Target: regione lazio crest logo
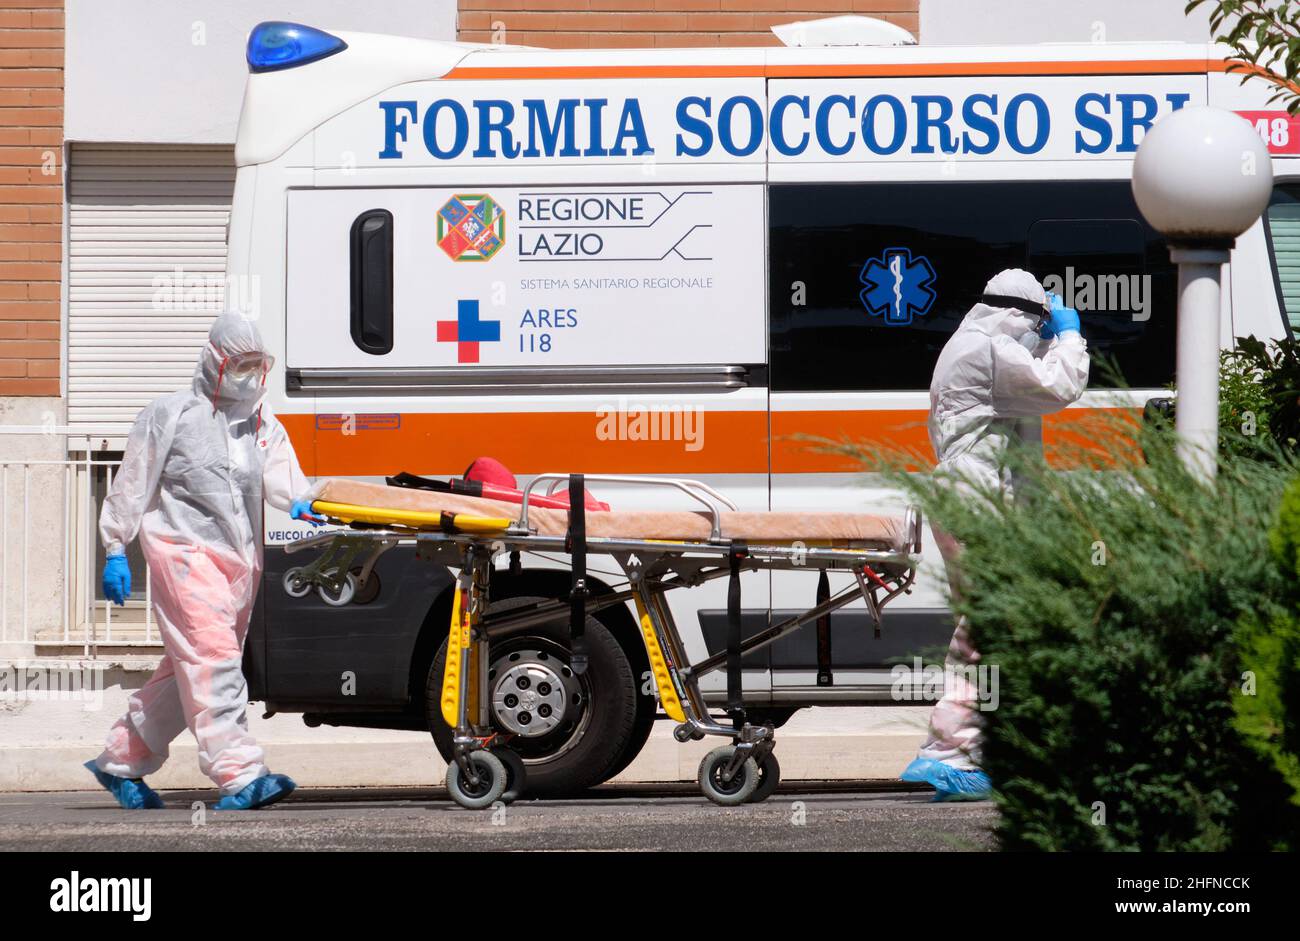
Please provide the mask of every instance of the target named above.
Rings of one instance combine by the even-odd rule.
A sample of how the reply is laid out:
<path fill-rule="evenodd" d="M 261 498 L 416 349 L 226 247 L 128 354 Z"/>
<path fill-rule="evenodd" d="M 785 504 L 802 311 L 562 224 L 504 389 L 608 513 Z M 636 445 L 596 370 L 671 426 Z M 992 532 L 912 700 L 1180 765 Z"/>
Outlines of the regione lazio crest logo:
<path fill-rule="evenodd" d="M 888 248 L 880 256 L 865 263 L 860 271 L 860 281 L 864 286 L 860 293 L 860 300 L 870 315 L 881 317 L 889 325 L 908 325 L 916 317 L 926 316 L 937 297 L 932 287 L 937 276 L 929 260 L 923 256 L 914 256 L 908 248 Z"/>
<path fill-rule="evenodd" d="M 490 196 L 483 194 L 456 194 L 442 207 L 437 216 L 437 239 L 439 245 L 453 261 L 484 261 L 492 257 L 503 247 L 505 236 L 505 215 L 503 209 Z"/>

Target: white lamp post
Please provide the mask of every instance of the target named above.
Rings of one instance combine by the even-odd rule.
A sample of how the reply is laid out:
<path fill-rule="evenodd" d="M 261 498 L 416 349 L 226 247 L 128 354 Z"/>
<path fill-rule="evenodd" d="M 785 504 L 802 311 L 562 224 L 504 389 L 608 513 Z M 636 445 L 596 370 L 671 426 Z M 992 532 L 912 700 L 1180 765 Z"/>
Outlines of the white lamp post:
<path fill-rule="evenodd" d="M 1148 222 L 1169 240 L 1171 260 L 1179 265 L 1176 377 L 1177 391 L 1176 420 L 1180 453 L 1190 468 L 1207 482 L 1214 478 L 1217 462 L 1221 269 L 1238 237 L 1254 224 L 1268 204 L 1272 190 L 1272 167 L 1267 147 L 1249 122 L 1230 112 L 1208 107 L 1187 107 L 1158 121 L 1140 144 L 1134 164 L 1132 186 L 1138 207 Z"/>

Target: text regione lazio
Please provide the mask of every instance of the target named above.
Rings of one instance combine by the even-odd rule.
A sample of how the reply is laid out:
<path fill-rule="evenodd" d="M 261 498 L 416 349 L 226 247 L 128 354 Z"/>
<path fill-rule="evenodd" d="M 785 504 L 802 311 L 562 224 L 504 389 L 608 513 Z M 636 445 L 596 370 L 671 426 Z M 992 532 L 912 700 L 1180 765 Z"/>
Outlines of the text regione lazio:
<path fill-rule="evenodd" d="M 981 82 L 981 89 L 955 98 L 943 83 L 932 83 L 934 94 L 917 93 L 927 82 L 889 80 L 816 82 L 816 90 L 804 90 L 798 82 L 769 82 L 766 96 L 736 93 L 720 83 L 715 94 L 701 88 L 681 97 L 521 98 L 438 97 L 432 100 L 383 98 L 376 103 L 378 161 L 544 160 L 558 158 L 741 158 L 769 151 L 768 159 L 879 159 L 942 155 L 998 159 L 1083 155 L 1109 157 L 1134 154 L 1142 133 L 1165 114 L 1204 99 L 1203 88 L 1188 79 L 1151 79 L 1101 84 L 1070 79 L 1039 79 L 1031 85 L 1015 80 Z"/>

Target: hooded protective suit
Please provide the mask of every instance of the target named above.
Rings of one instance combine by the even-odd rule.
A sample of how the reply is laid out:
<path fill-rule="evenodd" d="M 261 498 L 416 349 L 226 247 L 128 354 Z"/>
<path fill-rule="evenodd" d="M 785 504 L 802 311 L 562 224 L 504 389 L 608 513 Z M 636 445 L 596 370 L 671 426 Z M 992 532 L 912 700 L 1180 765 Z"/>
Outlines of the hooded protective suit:
<path fill-rule="evenodd" d="M 1076 327 L 1044 341 L 1038 334 L 1041 317 L 1016 308 L 993 306 L 982 302 L 974 305 L 942 350 L 932 378 L 929 435 L 939 463 L 935 473 L 949 477 L 955 487 L 1012 496 L 1015 484 L 1002 459 L 1013 439 L 1042 446 L 1042 416 L 1060 410 L 1079 399 L 1088 386 L 1089 362 L 1086 344 Z M 970 646 L 964 617 L 958 623 L 947 654 L 945 694 L 931 713 L 929 738 L 918 757 L 944 763 L 958 770 L 975 770 L 979 764 L 978 690 L 962 668 L 978 664 L 979 654 Z M 1047 313 L 1047 295 L 1031 273 L 1012 268 L 997 275 L 986 285 L 985 296 L 1022 299 Z M 958 590 L 955 574 L 960 547 L 948 534 L 936 530 L 936 542 L 944 559 L 954 595 Z"/>
<path fill-rule="evenodd" d="M 960 485 L 965 482 L 1009 494 L 1015 485 L 1001 461 L 1012 439 L 1041 443 L 1042 416 L 1062 409 L 1078 400 L 1087 386 L 1089 366 L 1086 344 L 1077 330 L 1049 340 L 1040 340 L 1037 327 L 1041 318 L 1021 310 L 976 303 L 940 353 L 932 379 L 929 436 L 939 462 L 935 472 L 950 476 Z M 984 295 L 1020 298 L 1047 309 L 1046 292 L 1030 272 L 1010 268 L 988 282 Z"/>
<path fill-rule="evenodd" d="M 310 490 L 284 429 L 262 402 L 269 359 L 255 324 L 231 312 L 215 320 L 194 373 L 192 388 L 159 398 L 141 411 L 129 435 L 123 460 L 101 511 L 100 534 L 108 556 L 118 555 L 138 535 L 152 578 L 152 595 L 165 652 L 156 673 L 129 701 L 127 713 L 113 726 L 96 767 L 118 777 L 137 778 L 157 770 L 166 759 L 170 742 L 187 726 L 197 740 L 200 768 L 229 796 L 267 773 L 262 749 L 248 733 L 246 684 L 241 667 L 243 644 L 261 572 L 263 500 L 284 511 Z"/>

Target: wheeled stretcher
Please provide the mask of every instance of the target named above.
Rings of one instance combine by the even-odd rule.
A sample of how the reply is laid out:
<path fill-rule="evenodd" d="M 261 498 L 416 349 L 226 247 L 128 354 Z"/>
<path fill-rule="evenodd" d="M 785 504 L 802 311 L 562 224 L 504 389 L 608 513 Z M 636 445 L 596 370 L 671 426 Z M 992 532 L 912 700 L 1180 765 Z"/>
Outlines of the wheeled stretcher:
<path fill-rule="evenodd" d="M 287 552 L 325 548 L 310 564 L 288 571 L 283 587 L 296 598 L 316 589 L 327 603 L 345 605 L 365 586 L 378 557 L 401 542 L 415 541 L 418 557 L 458 570 L 440 701 L 442 717 L 453 728 L 454 759 L 447 771 L 448 792 L 462 806 L 480 808 L 519 796 L 526 789 L 526 766 L 506 744 L 511 736 L 492 728 L 488 646 L 494 635 L 552 621 L 568 612 L 573 673 L 586 670 L 585 622 L 589 613 L 632 600 L 663 712 L 677 723 L 674 733 L 679 743 L 716 735 L 732 741 L 707 753 L 698 775 L 703 793 L 718 804 L 731 805 L 770 797 L 779 779 L 773 725 L 747 722 L 741 688 L 741 658 L 811 623 L 828 633 L 830 613 L 861 598 L 878 633 L 886 605 L 912 586 L 921 551 L 921 514 L 912 506 L 900 517 L 858 513 L 741 512 L 725 497 L 701 482 L 683 479 L 596 475 L 543 474 L 533 479 L 516 504 L 445 489 L 419 489 L 408 475 L 389 479 L 396 487 L 343 479 L 325 481 L 312 511 L 349 528 L 316 534 L 289 545 Z M 493 616 L 486 615 L 496 556 L 508 552 L 514 569 L 523 551 L 571 556 L 572 588 L 569 599 L 540 602 Z M 804 611 L 742 639 L 740 573 L 763 569 L 819 572 L 816 604 Z M 670 590 L 693 587 L 718 578 L 729 578 L 727 649 L 691 664 L 665 597 Z M 592 480 L 603 485 L 631 484 L 675 489 L 698 508 L 684 511 L 592 511 L 585 488 Z M 588 588 L 586 558 L 591 552 L 613 557 L 627 577 L 626 587 L 594 595 Z M 727 679 L 726 718 L 711 715 L 699 688 L 699 677 L 725 668 Z M 851 572 L 855 582 L 832 596 L 826 572 Z M 548 691 L 521 687 L 520 694 L 544 709 Z M 556 494 L 567 484 L 567 506 Z"/>

